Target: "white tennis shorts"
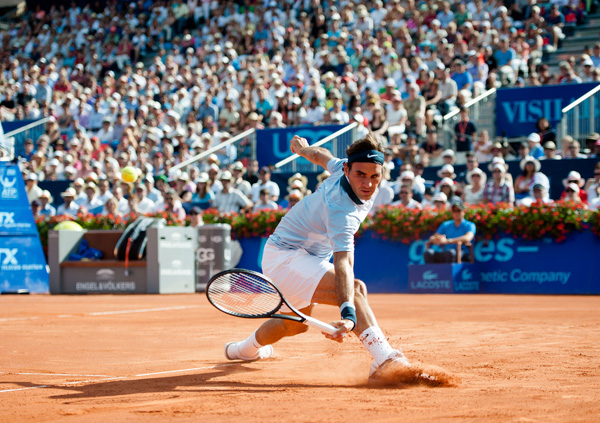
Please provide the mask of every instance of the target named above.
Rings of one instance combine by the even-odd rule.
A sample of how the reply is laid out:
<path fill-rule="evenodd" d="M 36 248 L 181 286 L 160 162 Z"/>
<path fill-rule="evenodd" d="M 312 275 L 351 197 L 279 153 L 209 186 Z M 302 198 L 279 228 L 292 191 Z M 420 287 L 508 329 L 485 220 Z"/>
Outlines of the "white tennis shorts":
<path fill-rule="evenodd" d="M 334 268 L 333 264 L 307 252 L 302 249 L 282 249 L 267 241 L 264 248 L 262 263 L 263 273 L 273 281 L 283 294 L 286 300 L 298 310 L 309 306 L 317 286 L 327 271 Z M 284 305 L 281 311 L 291 311 Z"/>

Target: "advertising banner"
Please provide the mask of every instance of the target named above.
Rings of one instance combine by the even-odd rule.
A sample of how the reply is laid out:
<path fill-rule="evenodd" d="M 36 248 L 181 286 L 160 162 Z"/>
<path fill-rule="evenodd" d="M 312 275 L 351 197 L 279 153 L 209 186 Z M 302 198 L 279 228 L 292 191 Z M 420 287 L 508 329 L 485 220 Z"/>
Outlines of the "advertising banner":
<path fill-rule="evenodd" d="M 595 87 L 598 83 L 584 83 L 580 84 L 571 84 L 518 88 L 503 88 L 496 91 L 496 133 L 500 136 L 513 137 L 526 136 L 535 130 L 535 123 L 539 118 L 544 117 L 548 119 L 552 127 L 556 128 L 556 124 L 561 120 L 563 108 Z"/>
<path fill-rule="evenodd" d="M 45 258 L 31 209 L 26 194 L 24 182 L 18 167 L 12 164 L 0 164 L 0 292 L 16 292 L 20 290 L 26 290 L 37 293 L 48 292 L 49 282 Z"/>
<path fill-rule="evenodd" d="M 256 150 L 257 158 L 261 167 L 274 164 L 292 155 L 290 147 L 290 142 L 295 134 L 307 139 L 308 143 L 312 144 L 339 130 L 346 125 L 327 125 L 325 126 L 308 126 L 270 129 L 256 131 L 256 138 L 257 146 Z M 303 158 L 297 159 L 298 163 L 309 163 Z"/>
<path fill-rule="evenodd" d="M 597 276 L 596 254 L 600 249 L 600 239 L 590 231 L 572 234 L 561 244 L 549 239 L 528 242 L 506 236 L 487 241 L 477 241 L 474 245 L 475 264 L 468 263 L 449 265 L 424 265 L 423 256 L 426 240 L 420 240 L 407 244 L 383 240 L 371 231 L 367 231 L 356 241 L 355 256 L 355 276 L 365 282 L 371 293 L 433 292 L 527 294 L 600 294 L 600 280 Z M 239 267 L 260 271 L 260 259 L 265 238 L 240 239 L 244 252 Z"/>
<path fill-rule="evenodd" d="M 39 237 L 27 236 L 0 236 L 0 292 L 4 293 L 11 292 L 16 292 L 20 290 L 26 290 L 32 293 L 46 293 L 49 289 L 49 281 L 46 263 Z"/>

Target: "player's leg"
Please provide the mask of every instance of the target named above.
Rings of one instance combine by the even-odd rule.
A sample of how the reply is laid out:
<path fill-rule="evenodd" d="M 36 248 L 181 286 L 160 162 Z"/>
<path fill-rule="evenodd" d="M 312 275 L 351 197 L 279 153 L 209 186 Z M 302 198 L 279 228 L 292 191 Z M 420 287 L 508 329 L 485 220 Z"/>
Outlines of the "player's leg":
<path fill-rule="evenodd" d="M 374 314 L 368 302 L 366 285 L 361 281 L 355 278 L 355 294 L 354 299 L 357 319 L 357 323 L 354 332 L 359 338 L 363 345 L 369 352 L 372 356 L 374 360 L 370 371 L 370 375 L 376 375 L 376 372 L 381 372 L 386 367 L 392 367 L 399 366 L 403 367 L 410 366 L 408 361 L 400 349 L 395 349 L 391 347 L 387 339 L 378 325 Z M 332 269 L 325 274 L 315 292 L 312 299 L 313 303 L 327 304 L 337 306 L 336 282 L 334 269 Z"/>
<path fill-rule="evenodd" d="M 274 281 L 290 304 L 305 314 L 310 315 L 312 311 L 311 299 L 323 276 L 333 265 L 302 250 L 281 249 L 267 242 L 263 252 L 262 268 L 265 275 Z M 228 343 L 225 349 L 225 354 L 228 359 L 252 360 L 269 357 L 274 353 L 271 345 L 284 337 L 297 335 L 308 330 L 308 326 L 296 322 L 279 319 L 269 319 L 247 338 L 243 341 Z M 285 314 L 289 310 L 284 305 L 280 312 Z"/>
<path fill-rule="evenodd" d="M 238 359 L 247 361 L 268 358 L 273 355 L 273 349 L 272 345 L 284 337 L 296 335 L 307 331 L 309 327 L 301 323 L 283 319 L 273 318 L 266 321 L 254 332 L 247 338 L 243 341 L 227 343 L 225 347 L 225 354 L 228 359 L 233 360 Z M 312 313 L 313 305 L 300 310 L 304 314 L 309 315 Z"/>

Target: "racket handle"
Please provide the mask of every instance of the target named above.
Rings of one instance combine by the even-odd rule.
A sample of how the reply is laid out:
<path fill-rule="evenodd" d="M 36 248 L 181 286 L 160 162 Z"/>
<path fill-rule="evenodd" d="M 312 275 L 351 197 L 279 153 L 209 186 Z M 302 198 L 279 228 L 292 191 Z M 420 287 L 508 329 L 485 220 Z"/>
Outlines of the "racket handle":
<path fill-rule="evenodd" d="M 321 331 L 330 335 L 333 335 L 337 329 L 331 325 L 318 320 L 309 316 L 303 316 L 306 320 L 303 322 L 308 326 L 317 329 Z"/>

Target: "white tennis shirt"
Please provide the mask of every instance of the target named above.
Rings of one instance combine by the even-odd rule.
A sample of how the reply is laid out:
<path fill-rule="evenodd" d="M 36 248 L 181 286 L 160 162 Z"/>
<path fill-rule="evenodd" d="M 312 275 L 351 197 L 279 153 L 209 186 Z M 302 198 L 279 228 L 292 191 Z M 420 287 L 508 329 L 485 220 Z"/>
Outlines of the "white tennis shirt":
<path fill-rule="evenodd" d="M 341 184 L 341 178 L 346 178 L 343 171 L 343 167 L 347 159 L 332 158 L 326 166 L 331 175 L 319 187 L 314 193 L 306 197 L 297 204 L 285 215 L 268 241 L 282 249 L 303 249 L 312 254 L 329 261 L 333 253 L 345 251 L 354 251 L 354 235 L 372 207 L 377 194 L 377 189 L 369 201 L 358 204 L 354 202 Z"/>

